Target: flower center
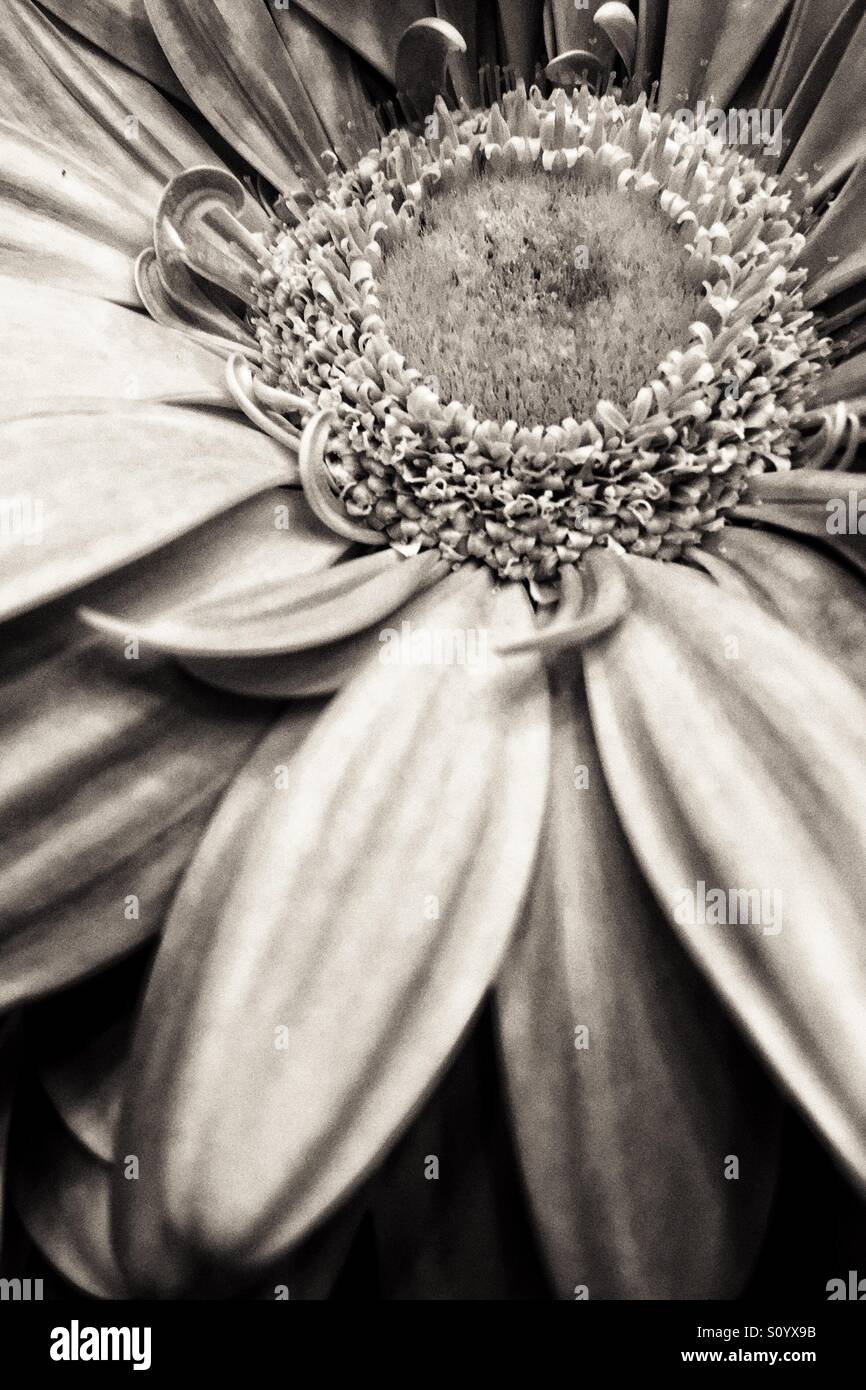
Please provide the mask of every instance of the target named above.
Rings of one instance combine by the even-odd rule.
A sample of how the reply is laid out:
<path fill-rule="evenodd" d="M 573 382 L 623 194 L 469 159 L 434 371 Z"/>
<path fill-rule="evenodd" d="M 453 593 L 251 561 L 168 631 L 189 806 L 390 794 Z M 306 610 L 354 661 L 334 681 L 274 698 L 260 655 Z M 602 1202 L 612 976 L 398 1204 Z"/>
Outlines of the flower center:
<path fill-rule="evenodd" d="M 263 361 L 253 384 L 259 404 L 301 436 L 301 480 L 319 514 L 356 539 L 387 542 L 405 554 L 435 547 L 450 565 L 482 560 L 504 578 L 549 587 L 592 546 L 603 545 L 665 560 L 681 560 L 738 503 L 751 473 L 792 467 L 802 440 L 798 429 L 827 351 L 802 300 L 803 272 L 794 268 L 804 244 L 795 192 L 708 133 L 650 111 L 645 97 L 628 107 L 609 95 L 526 92 L 521 84 L 488 112 L 451 114 L 440 100 L 427 136 L 392 133 L 348 171 L 334 171 L 307 211 L 294 213 L 267 247 L 253 320 Z"/>
<path fill-rule="evenodd" d="M 668 217 L 613 189 L 560 181 L 531 171 L 525 175 L 488 176 L 432 200 L 424 210 L 420 236 L 400 242 L 384 259 L 378 291 L 388 338 L 443 400 L 463 400 L 480 417 L 534 426 L 590 416 L 601 398 L 626 409 L 672 349 L 688 342 L 690 323 L 699 315 L 703 295 L 685 278 L 686 256 Z"/>

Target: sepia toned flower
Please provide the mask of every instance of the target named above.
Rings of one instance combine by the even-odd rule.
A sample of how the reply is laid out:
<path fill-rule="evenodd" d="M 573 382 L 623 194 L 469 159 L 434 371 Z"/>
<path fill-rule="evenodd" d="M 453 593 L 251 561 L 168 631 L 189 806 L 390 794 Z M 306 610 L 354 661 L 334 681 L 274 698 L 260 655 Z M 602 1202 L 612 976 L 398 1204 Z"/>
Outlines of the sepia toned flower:
<path fill-rule="evenodd" d="M 853 90 L 866 47 L 863 7 L 836 0 L 431 3 L 234 0 L 8 0 L 4 12 L 0 280 L 6 348 L 0 423 L 0 618 L 3 624 L 0 1137 L 8 1131 L 6 1269 L 40 1257 L 69 1289 L 97 1297 L 333 1297 L 354 1276 L 393 1298 L 738 1299 L 760 1262 L 785 1173 L 785 1111 L 793 1104 L 854 1186 L 866 1178 L 866 953 L 861 916 L 866 795 L 864 128 Z"/>

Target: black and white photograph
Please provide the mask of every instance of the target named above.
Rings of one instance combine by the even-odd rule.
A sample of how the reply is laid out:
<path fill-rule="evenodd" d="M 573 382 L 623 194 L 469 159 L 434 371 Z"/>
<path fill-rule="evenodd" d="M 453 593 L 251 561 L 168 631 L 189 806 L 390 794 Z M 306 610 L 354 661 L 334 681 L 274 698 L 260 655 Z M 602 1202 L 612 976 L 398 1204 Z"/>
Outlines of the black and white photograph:
<path fill-rule="evenodd" d="M 162 1376 L 186 1365 L 193 1324 L 232 1341 L 293 1337 L 314 1316 L 297 1303 L 338 1303 L 316 1336 L 339 1341 L 348 1304 L 565 1302 L 570 1347 L 617 1344 L 642 1372 L 704 1362 L 831 1365 L 866 1293 L 866 0 L 0 0 L 0 1338 L 14 1335 L 28 1373 L 97 1374 L 101 1362 Z"/>

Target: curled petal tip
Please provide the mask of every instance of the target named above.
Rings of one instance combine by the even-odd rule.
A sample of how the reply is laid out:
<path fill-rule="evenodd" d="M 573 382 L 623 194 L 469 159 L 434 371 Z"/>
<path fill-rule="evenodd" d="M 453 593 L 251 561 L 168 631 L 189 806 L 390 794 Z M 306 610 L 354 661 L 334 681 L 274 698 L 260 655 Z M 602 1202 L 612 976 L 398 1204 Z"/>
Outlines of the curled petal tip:
<path fill-rule="evenodd" d="M 633 73 L 637 41 L 637 20 L 632 10 L 621 0 L 610 0 L 602 4 L 594 16 L 594 24 L 602 30 L 614 46 L 622 60 L 629 74 Z"/>
<path fill-rule="evenodd" d="M 456 53 L 466 54 L 466 43 L 458 29 L 447 21 L 426 17 L 411 24 L 403 33 L 398 43 L 395 64 L 395 84 L 397 91 L 409 97 L 421 117 L 432 112 L 436 96 L 445 90 L 449 56 Z"/>
<path fill-rule="evenodd" d="M 547 65 L 544 75 L 556 86 L 574 86 L 579 82 L 584 71 L 597 72 L 604 70 L 604 64 L 601 58 L 596 54 L 584 49 L 573 49 L 556 55 Z"/>
<path fill-rule="evenodd" d="M 381 546 L 384 539 L 382 534 L 352 521 L 342 509 L 329 483 L 325 452 L 334 419 L 332 411 L 322 410 L 311 416 L 304 428 L 299 445 L 299 477 L 305 496 L 314 514 L 333 532 L 359 544 Z"/>

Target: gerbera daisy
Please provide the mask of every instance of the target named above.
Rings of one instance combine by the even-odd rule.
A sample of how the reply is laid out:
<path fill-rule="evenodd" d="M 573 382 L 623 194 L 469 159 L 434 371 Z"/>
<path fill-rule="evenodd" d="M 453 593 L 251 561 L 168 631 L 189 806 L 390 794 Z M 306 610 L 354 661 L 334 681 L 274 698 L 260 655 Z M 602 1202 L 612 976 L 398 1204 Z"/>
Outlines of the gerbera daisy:
<path fill-rule="evenodd" d="M 680 0 L 574 4 L 185 0 L 9 0 L 3 12 L 2 281 L 6 351 L 2 503 L 4 662 L 2 899 L 3 1113 L 11 1111 L 9 1269 L 30 1239 L 67 1282 L 93 1295 L 325 1297 L 365 1243 L 373 1244 L 384 1297 L 738 1297 L 759 1258 L 778 1179 L 783 1098 L 791 1098 L 853 1180 L 866 1177 L 866 958 L 860 916 L 866 801 L 862 422 L 866 398 L 863 121 L 851 95 L 866 49 L 861 0 Z"/>

